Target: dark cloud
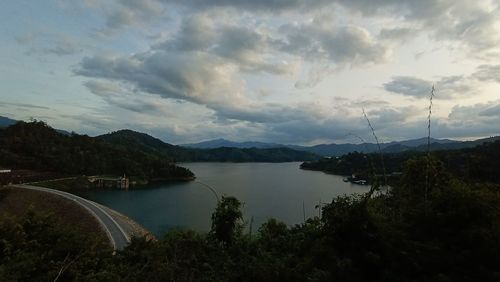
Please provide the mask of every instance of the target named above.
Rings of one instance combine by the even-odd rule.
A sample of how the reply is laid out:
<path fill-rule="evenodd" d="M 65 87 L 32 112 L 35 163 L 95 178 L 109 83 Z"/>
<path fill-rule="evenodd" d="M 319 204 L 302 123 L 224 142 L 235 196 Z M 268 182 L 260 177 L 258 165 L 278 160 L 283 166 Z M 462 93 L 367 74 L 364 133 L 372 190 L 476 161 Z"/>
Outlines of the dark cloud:
<path fill-rule="evenodd" d="M 238 64 L 243 71 L 256 72 L 260 71 L 274 74 L 281 75 L 293 72 L 293 67 L 276 59 L 274 61 L 266 59 L 266 54 L 273 53 L 271 56 L 276 57 L 277 50 L 274 50 L 271 45 L 272 39 L 250 28 L 232 25 L 221 28 L 221 33 L 218 41 L 214 49 L 215 53 L 220 56 L 231 60 Z"/>
<path fill-rule="evenodd" d="M 217 36 L 213 20 L 208 15 L 202 14 L 196 14 L 191 16 L 187 16 L 183 19 L 179 30 L 172 39 L 157 45 L 153 48 L 160 49 L 170 49 L 178 51 L 194 51 L 207 50 L 214 45 Z"/>
<path fill-rule="evenodd" d="M 468 77 L 460 76 L 447 76 L 433 82 L 433 81 L 424 80 L 419 78 L 406 76 L 398 76 L 393 78 L 390 82 L 384 84 L 384 89 L 390 92 L 407 96 L 418 98 L 428 98 L 432 87 L 434 85 L 436 90 L 435 97 L 438 99 L 447 99 L 459 96 L 471 95 L 474 91 L 473 86 L 475 81 L 471 81 Z"/>
<path fill-rule="evenodd" d="M 379 36 L 380 39 L 393 41 L 402 42 L 403 42 L 416 37 L 418 35 L 419 31 L 418 29 L 412 28 L 401 28 L 398 27 L 394 28 L 385 28 L 380 31 Z"/>
<path fill-rule="evenodd" d="M 432 83 L 428 81 L 421 79 L 413 77 L 405 76 L 398 76 L 393 78 L 390 82 L 384 84 L 384 89 L 390 92 L 407 96 L 415 97 L 420 98 L 429 96 L 431 87 L 432 87 Z"/>
<path fill-rule="evenodd" d="M 149 95 L 131 92 L 130 90 L 115 84 L 107 82 L 93 81 L 86 81 L 84 84 L 92 93 L 102 98 L 111 105 L 132 111 L 142 113 L 148 112 L 154 114 L 162 111 L 161 103 Z"/>
<path fill-rule="evenodd" d="M 48 107 L 36 105 L 23 103 L 14 103 L 4 102 L 0 102 L 0 105 L 5 106 L 12 106 L 24 108 L 38 109 L 49 110 L 50 108 Z"/>
<path fill-rule="evenodd" d="M 18 44 L 26 46 L 28 49 L 27 54 L 50 55 L 55 55 L 59 56 L 72 55 L 77 54 L 83 52 L 85 46 L 77 39 L 73 37 L 59 34 L 60 33 L 48 32 L 41 32 L 36 34 L 34 33 L 28 33 L 14 38 L 18 43 Z"/>
<path fill-rule="evenodd" d="M 481 81 L 491 81 L 500 83 L 500 65 L 480 65 L 476 70 L 476 72 L 471 76 Z"/>
<path fill-rule="evenodd" d="M 258 12 L 262 12 L 277 13 L 295 10 L 306 10 L 317 9 L 331 5 L 332 1 L 324 0 L 256 0 L 252 1 L 240 0 L 213 0 L 209 1 L 199 0 L 186 1 L 180 0 L 164 0 L 164 2 L 177 4 L 179 5 L 188 6 L 194 9 L 221 8 L 232 8 L 249 11 Z"/>
<path fill-rule="evenodd" d="M 467 106 L 462 106 L 458 105 L 454 107 L 449 115 L 449 118 L 456 121 L 467 120 L 473 120 L 487 122 L 491 122 L 495 121 L 497 126 L 500 121 L 500 100 L 485 103 L 481 103 Z"/>
<path fill-rule="evenodd" d="M 52 54 L 60 56 L 77 54 L 83 52 L 83 50 L 82 46 L 81 46 L 75 42 L 71 41 L 64 41 L 59 44 L 55 46 L 38 50 L 39 49 L 34 49 L 34 52 L 38 52 L 48 54 Z"/>
<path fill-rule="evenodd" d="M 368 111 L 368 113 L 370 120 L 374 124 L 379 125 L 378 128 L 394 127 L 393 126 L 405 123 L 407 120 L 416 114 L 418 114 L 420 109 L 415 107 L 409 106 L 407 107 L 396 108 L 386 107 L 380 108 Z"/>
<path fill-rule="evenodd" d="M 131 0 L 119 0 L 116 5 L 111 7 L 106 20 L 106 27 L 109 29 L 114 30 L 133 25 L 140 24 L 151 21 L 163 14 L 164 8 L 160 2 L 156 0 L 143 0 L 139 1 Z"/>
<path fill-rule="evenodd" d="M 429 97 L 429 92 L 432 86 L 435 85 L 436 91 L 436 98 L 441 99 L 445 99 L 469 95 L 476 93 L 478 86 L 478 82 L 483 81 L 500 82 L 500 65 L 485 65 L 487 64 L 478 66 L 472 74 L 467 76 L 448 76 L 442 77 L 434 82 L 414 77 L 406 76 L 399 76 L 393 77 L 391 81 L 384 84 L 384 89 L 390 92 L 418 98 L 425 98 Z"/>

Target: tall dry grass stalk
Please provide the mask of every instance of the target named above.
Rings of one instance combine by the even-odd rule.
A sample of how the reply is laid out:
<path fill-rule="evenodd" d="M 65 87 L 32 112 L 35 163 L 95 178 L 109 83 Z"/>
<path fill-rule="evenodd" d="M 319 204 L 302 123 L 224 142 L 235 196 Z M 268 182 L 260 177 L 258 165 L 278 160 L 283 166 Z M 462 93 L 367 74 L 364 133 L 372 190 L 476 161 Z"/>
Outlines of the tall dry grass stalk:
<path fill-rule="evenodd" d="M 384 180 L 384 186 L 387 186 L 387 177 L 383 155 L 378 137 L 375 132 L 375 130 L 370 121 L 363 107 L 362 109 L 363 115 L 367 122 L 369 127 L 371 130 L 372 134 L 376 141 L 379 155 L 380 156 L 381 164 L 383 172 Z"/>
<path fill-rule="evenodd" d="M 377 190 L 379 186 L 378 178 L 376 172 L 376 168 L 373 161 L 371 154 L 368 153 L 369 151 L 366 145 L 367 142 L 361 137 L 353 133 L 348 133 L 347 136 L 351 136 L 355 137 L 361 141 L 364 146 L 366 152 L 367 158 L 368 164 L 369 162 L 372 178 L 374 180 L 372 183 L 371 188 L 367 195 L 367 198 L 371 197 L 375 190 Z"/>
<path fill-rule="evenodd" d="M 427 129 L 428 127 L 427 146 L 427 159 L 426 172 L 425 187 L 424 200 L 426 204 L 427 202 L 429 186 L 429 182 L 430 161 L 430 152 L 431 132 L 431 119 L 432 113 L 433 99 L 435 95 L 435 89 L 434 84 L 431 89 L 430 97 L 429 97 L 428 118 L 428 124 Z"/>

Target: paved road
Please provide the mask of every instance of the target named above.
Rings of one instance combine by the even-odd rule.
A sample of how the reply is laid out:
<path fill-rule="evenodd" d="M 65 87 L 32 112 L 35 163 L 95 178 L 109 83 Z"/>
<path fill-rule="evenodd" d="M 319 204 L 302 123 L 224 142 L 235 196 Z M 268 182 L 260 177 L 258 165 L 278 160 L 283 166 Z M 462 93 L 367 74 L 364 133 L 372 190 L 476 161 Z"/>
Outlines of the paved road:
<path fill-rule="evenodd" d="M 111 215 L 96 203 L 78 196 L 65 192 L 57 190 L 41 187 L 26 185 L 13 185 L 13 187 L 36 190 L 39 191 L 46 192 L 58 195 L 74 201 L 85 208 L 97 219 L 101 226 L 105 231 L 115 251 L 116 250 L 122 250 L 130 241 L 130 235 L 125 232 L 123 227 L 116 221 L 111 217 Z"/>

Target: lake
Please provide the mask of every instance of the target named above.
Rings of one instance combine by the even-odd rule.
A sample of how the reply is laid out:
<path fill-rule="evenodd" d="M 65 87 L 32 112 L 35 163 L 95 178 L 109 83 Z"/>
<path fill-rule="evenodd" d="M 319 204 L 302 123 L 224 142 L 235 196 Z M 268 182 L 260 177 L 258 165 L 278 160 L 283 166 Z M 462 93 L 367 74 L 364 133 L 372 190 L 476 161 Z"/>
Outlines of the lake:
<path fill-rule="evenodd" d="M 196 174 L 197 180 L 206 184 L 215 189 L 218 195 L 234 196 L 244 203 L 243 210 L 244 218 L 248 223 L 253 216 L 254 221 L 253 231 L 269 218 L 274 217 L 290 225 L 303 222 L 305 209 L 306 218 L 318 215 L 318 209 L 314 207 L 320 203 L 328 203 L 336 196 L 345 194 L 362 193 L 368 191 L 369 187 L 343 182 L 342 177 L 321 172 L 303 170 L 299 169 L 300 162 L 290 163 L 184 163 L 180 165 L 188 168 Z M 173 228 L 188 228 L 200 231 L 206 231 L 210 230 L 211 215 L 216 205 L 216 197 L 211 190 L 199 182 L 192 182 L 172 183 L 149 186 L 145 188 L 126 191 L 114 190 L 100 190 L 86 191 L 79 194 L 84 197 L 110 207 L 128 216 L 158 236 Z"/>

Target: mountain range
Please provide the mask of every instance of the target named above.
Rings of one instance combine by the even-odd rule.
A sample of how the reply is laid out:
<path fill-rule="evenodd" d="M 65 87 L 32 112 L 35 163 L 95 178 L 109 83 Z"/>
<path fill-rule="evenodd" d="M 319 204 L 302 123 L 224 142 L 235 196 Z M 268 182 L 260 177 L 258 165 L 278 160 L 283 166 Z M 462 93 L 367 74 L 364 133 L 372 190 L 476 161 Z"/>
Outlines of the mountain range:
<path fill-rule="evenodd" d="M 146 134 L 125 129 L 94 137 L 115 146 L 126 148 L 131 148 L 166 158 L 176 162 L 202 161 L 205 162 L 280 162 L 316 160 L 320 157 L 313 153 L 285 147 L 263 148 L 240 148 L 223 146 L 216 148 L 189 148 L 166 143 L 159 139 Z"/>
<path fill-rule="evenodd" d="M 203 149 L 227 147 L 238 148 L 276 148 L 283 147 L 309 152 L 323 156 L 335 157 L 343 155 L 354 151 L 366 153 L 377 152 L 379 146 L 375 143 L 369 143 L 353 144 L 349 143 L 341 144 L 322 144 L 311 146 L 288 145 L 284 144 L 246 141 L 248 142 L 236 142 L 224 139 L 215 139 L 198 143 L 187 144 L 179 145 L 188 148 L 203 148 Z M 461 141 L 446 139 L 440 139 L 430 138 L 430 150 L 439 150 L 458 149 L 474 147 L 487 142 L 492 142 L 496 140 L 500 140 L 500 136 L 485 138 L 470 141 Z M 423 151 L 427 150 L 427 137 L 400 141 L 396 141 L 384 143 L 380 143 L 381 150 L 385 153 L 395 153 L 413 150 L 419 151 Z"/>
<path fill-rule="evenodd" d="M 0 128 L 7 127 L 16 123 L 17 121 L 6 117 L 0 116 Z"/>
<path fill-rule="evenodd" d="M 238 142 L 222 139 L 217 139 L 196 143 L 177 145 L 173 145 L 143 133 L 127 130 L 122 130 L 95 137 L 122 147 L 135 147 L 150 153 L 158 153 L 177 161 L 262 161 L 266 162 L 285 161 L 301 161 L 310 160 L 316 158 L 313 154 L 326 157 L 337 157 L 354 151 L 366 153 L 377 152 L 379 146 L 375 143 L 368 143 L 354 144 L 350 143 L 340 144 L 322 144 L 311 146 L 305 146 L 254 141 Z M 443 150 L 469 148 L 489 142 L 500 140 L 500 136 L 496 136 L 472 141 L 463 141 L 430 138 L 430 150 Z M 381 143 L 380 147 L 383 153 L 395 153 L 414 150 L 419 151 L 427 151 L 427 137 L 422 138 Z M 7 127 L 16 123 L 16 120 L 0 116 L 0 128 Z M 56 129 L 60 134 L 71 135 L 66 130 Z"/>
<path fill-rule="evenodd" d="M 20 120 L 15 120 L 7 117 L 1 116 L 0 117 L 0 128 L 5 128 L 15 124 Z M 65 135 L 71 135 L 71 133 L 65 130 L 61 129 L 54 129 L 58 132 Z"/>

